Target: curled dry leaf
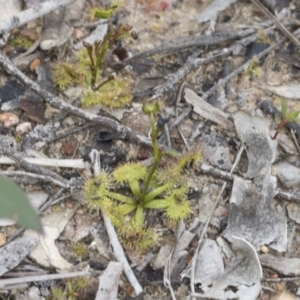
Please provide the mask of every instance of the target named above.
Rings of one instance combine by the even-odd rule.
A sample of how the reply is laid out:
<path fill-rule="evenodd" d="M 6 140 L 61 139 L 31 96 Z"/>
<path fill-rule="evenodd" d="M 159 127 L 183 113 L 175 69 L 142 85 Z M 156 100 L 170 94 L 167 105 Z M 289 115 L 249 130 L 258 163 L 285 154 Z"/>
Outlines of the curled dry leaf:
<path fill-rule="evenodd" d="M 16 131 L 18 135 L 23 135 L 29 132 L 32 128 L 31 123 L 29 122 L 25 122 L 18 124 L 18 126 L 16 127 Z"/>
<path fill-rule="evenodd" d="M 36 68 L 40 66 L 41 62 L 41 60 L 37 58 L 35 58 L 30 65 L 30 69 L 32 72 L 35 71 Z"/>
<path fill-rule="evenodd" d="M 17 125 L 19 122 L 19 117 L 16 115 L 12 113 L 2 113 L 4 114 L 0 114 L 0 122 L 2 122 L 5 128 L 6 127 L 11 127 Z"/>

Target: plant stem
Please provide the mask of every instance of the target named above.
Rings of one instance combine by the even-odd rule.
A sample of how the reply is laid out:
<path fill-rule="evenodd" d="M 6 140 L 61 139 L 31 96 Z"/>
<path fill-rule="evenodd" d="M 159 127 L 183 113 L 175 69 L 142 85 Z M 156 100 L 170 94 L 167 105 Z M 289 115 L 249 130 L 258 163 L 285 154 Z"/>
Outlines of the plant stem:
<path fill-rule="evenodd" d="M 156 127 L 155 122 L 154 115 L 152 112 L 150 116 L 151 120 L 151 139 L 153 148 L 154 162 L 149 172 L 144 186 L 142 192 L 140 199 L 143 204 L 145 200 L 145 196 L 148 190 L 151 180 L 158 165 L 162 158 L 163 154 L 163 153 L 158 147 L 158 143 L 157 138 L 159 133 L 159 129 Z"/>
<path fill-rule="evenodd" d="M 142 203 L 144 203 L 145 196 L 147 192 L 150 182 L 157 167 L 160 161 L 160 160 L 155 159 L 153 165 L 152 165 L 147 178 L 145 184 L 143 188 L 141 197 L 140 198 Z"/>
<path fill-rule="evenodd" d="M 284 119 L 284 121 L 283 119 L 277 127 L 277 129 L 273 137 L 272 138 L 274 141 L 278 135 L 280 130 L 284 128 L 284 126 L 288 123 L 287 120 Z"/>

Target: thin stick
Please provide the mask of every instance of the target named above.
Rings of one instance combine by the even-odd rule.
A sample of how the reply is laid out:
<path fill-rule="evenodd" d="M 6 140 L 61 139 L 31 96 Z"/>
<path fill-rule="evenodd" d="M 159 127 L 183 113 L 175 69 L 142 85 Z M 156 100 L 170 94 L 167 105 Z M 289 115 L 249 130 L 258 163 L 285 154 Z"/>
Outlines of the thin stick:
<path fill-rule="evenodd" d="M 187 60 L 185 64 L 174 73 L 169 76 L 169 79 L 164 83 L 156 88 L 156 94 L 150 99 L 154 99 L 164 94 L 170 90 L 173 90 L 177 83 L 181 81 L 185 76 L 202 65 L 205 65 L 211 63 L 220 58 L 228 56 L 234 52 L 235 56 L 241 47 L 245 47 L 257 39 L 257 34 L 252 34 L 246 37 L 241 40 L 236 41 L 233 45 L 228 48 L 226 48 L 208 54 L 207 57 L 201 58 L 197 58 L 201 52 L 200 50 L 193 53 Z"/>
<path fill-rule="evenodd" d="M 103 220 L 113 249 L 114 255 L 118 262 L 122 264 L 124 272 L 128 280 L 134 289 L 136 294 L 139 295 L 143 290 L 137 279 L 128 262 L 121 244 L 118 239 L 117 234 L 114 227 L 111 222 L 108 216 L 102 211 Z M 101 171 L 100 159 L 100 155 L 99 151 L 93 149 L 91 155 L 92 162 L 93 166 L 94 175 L 97 176 Z"/>
<path fill-rule="evenodd" d="M 247 69 L 248 67 L 252 62 L 253 61 L 249 60 L 248 61 L 236 69 L 231 73 L 224 78 L 219 80 L 216 84 L 201 96 L 201 97 L 204 101 L 206 99 L 215 93 L 220 87 L 225 85 L 227 83 L 233 78 Z M 282 44 L 285 39 L 283 37 L 280 41 L 272 45 L 255 56 L 259 59 L 265 56 L 270 53 L 273 49 L 277 48 L 280 44 Z"/>
<path fill-rule="evenodd" d="M 299 154 L 300 154 L 300 149 L 299 144 L 297 140 L 293 129 L 291 128 L 290 130 L 292 137 L 294 143 L 297 149 Z"/>
<path fill-rule="evenodd" d="M 185 82 L 183 82 L 180 87 L 179 91 L 177 95 L 177 97 L 175 109 L 175 115 L 177 119 L 178 117 L 178 105 L 181 99 L 183 90 L 185 86 Z M 177 129 L 178 127 L 178 131 L 185 145 L 188 151 L 190 149 L 186 139 L 184 136 L 180 127 L 180 124 L 178 124 Z"/>
<path fill-rule="evenodd" d="M 197 170 L 197 171 L 210 176 L 229 182 L 233 182 L 235 175 L 234 175 L 230 173 L 216 168 L 204 163 L 202 163 Z M 300 192 L 297 191 L 293 192 L 286 191 L 281 189 L 277 189 L 276 192 L 275 197 L 286 201 L 300 203 Z"/>
<path fill-rule="evenodd" d="M 27 162 L 31 164 L 39 166 L 56 167 L 66 168 L 81 169 L 85 169 L 89 167 L 89 166 L 88 162 L 83 161 L 83 159 L 61 159 L 41 158 L 30 158 L 24 157 L 23 159 Z M 0 157 L 0 164 L 8 164 L 13 165 L 17 163 L 14 160 L 7 157 Z"/>
<path fill-rule="evenodd" d="M 176 300 L 175 294 L 171 283 L 171 265 L 172 257 L 174 252 L 174 248 L 173 248 L 170 254 L 167 259 L 166 265 L 164 269 L 164 286 L 168 288 L 171 294 L 172 300 Z"/>
<path fill-rule="evenodd" d="M 182 37 L 168 41 L 154 48 L 137 54 L 123 61 L 127 64 L 132 61 L 143 58 L 156 55 L 170 54 L 176 52 L 184 50 L 195 47 L 206 46 L 218 44 L 239 38 L 247 36 L 255 32 L 255 29 L 248 29 L 238 32 L 215 34 L 208 36 L 209 35 L 204 35 L 188 37 Z"/>
<path fill-rule="evenodd" d="M 66 179 L 59 175 L 54 172 L 42 167 L 32 164 L 23 158 L 23 157 L 22 153 L 15 151 L 12 149 L 7 148 L 0 145 L 0 151 L 11 157 L 19 163 L 21 167 L 30 172 L 40 174 L 40 175 L 52 177 L 53 179 L 57 181 L 61 181 L 63 184 L 68 185 L 68 181 Z"/>
<path fill-rule="evenodd" d="M 62 133 L 54 137 L 50 138 L 45 142 L 47 143 L 51 143 L 57 141 L 75 133 L 85 130 L 93 126 L 95 126 L 95 124 L 91 123 L 90 123 L 74 128 L 70 128 Z"/>
<path fill-rule="evenodd" d="M 31 21 L 41 17 L 46 14 L 60 7 L 60 6 L 64 6 L 69 4 L 75 1 L 76 0 L 51 0 L 53 1 L 48 1 L 42 4 L 36 5 L 33 7 L 29 9 L 23 11 L 6 19 L 5 20 L 0 22 L 0 35 L 22 25 L 23 25 Z"/>
<path fill-rule="evenodd" d="M 29 177 L 39 179 L 45 181 L 50 182 L 54 184 L 64 188 L 68 188 L 70 186 L 66 185 L 60 181 L 56 180 L 49 176 L 46 176 L 38 174 L 22 171 L 2 171 L 4 172 L 0 172 L 1 175 L 8 176 L 8 177 L 17 176 Z"/>
<path fill-rule="evenodd" d="M 191 292 L 195 294 L 195 270 L 197 257 L 201 246 L 202 246 L 203 239 L 208 227 L 213 214 L 217 206 L 226 187 L 227 183 L 225 182 L 224 182 L 220 191 L 216 199 L 214 204 L 209 213 L 204 227 L 201 234 L 199 239 L 197 248 L 194 254 L 191 265 L 191 271 L 190 282 Z M 237 155 L 235 161 L 231 169 L 230 174 L 232 174 L 240 160 L 242 154 L 244 150 L 243 146 L 242 145 Z"/>
<path fill-rule="evenodd" d="M 300 277 L 286 277 L 282 278 L 262 278 L 261 281 L 264 282 L 286 282 L 299 281 L 300 279 Z"/>
<path fill-rule="evenodd" d="M 55 274 L 51 274 L 32 276 L 15 278 L 5 279 L 1 279 L 0 282 L 0 288 L 4 289 L 5 288 L 9 288 L 9 285 L 13 285 L 18 284 L 33 282 L 37 281 L 38 282 L 42 281 L 55 280 L 78 277 L 83 276 L 90 276 L 90 273 L 86 271 L 81 271 L 77 272 L 67 273 Z"/>
<path fill-rule="evenodd" d="M 278 29 L 292 42 L 299 48 L 300 48 L 300 43 L 298 39 L 280 22 L 276 19 L 276 18 L 260 1 L 256 0 L 251 0 L 253 4 L 257 6 L 263 13 L 273 21 Z"/>
<path fill-rule="evenodd" d="M 189 115 L 192 110 L 192 107 L 188 107 L 190 108 L 185 109 L 176 119 L 169 127 L 169 132 L 170 132 L 177 126 Z M 164 140 L 166 136 L 164 132 L 159 138 L 158 141 L 160 144 Z"/>

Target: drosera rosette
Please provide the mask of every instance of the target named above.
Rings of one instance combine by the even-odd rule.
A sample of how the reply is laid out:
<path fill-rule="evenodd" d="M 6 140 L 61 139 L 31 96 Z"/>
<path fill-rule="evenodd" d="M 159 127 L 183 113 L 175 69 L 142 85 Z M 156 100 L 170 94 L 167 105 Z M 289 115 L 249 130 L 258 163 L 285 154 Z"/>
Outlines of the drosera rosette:
<path fill-rule="evenodd" d="M 128 163 L 120 166 L 114 170 L 113 175 L 114 178 L 116 182 L 122 185 L 126 184 L 130 184 L 133 180 L 134 181 L 144 180 L 147 173 L 147 168 L 141 164 L 139 163 Z"/>
<path fill-rule="evenodd" d="M 87 203 L 88 208 L 92 210 L 96 210 L 98 213 L 100 210 L 109 211 L 112 205 L 112 203 L 109 197 L 110 192 L 110 188 L 111 188 L 113 183 L 111 175 L 106 171 L 102 171 L 99 175 L 92 179 L 90 179 L 86 182 L 85 187 L 85 199 Z"/>
<path fill-rule="evenodd" d="M 58 90 L 64 90 L 68 87 L 72 85 L 82 85 L 85 79 L 85 74 L 80 71 L 77 67 L 77 66 L 68 62 L 59 61 L 54 64 L 52 71 L 52 80 L 55 85 L 60 89 Z"/>
<path fill-rule="evenodd" d="M 166 217 L 172 221 L 178 222 L 180 219 L 184 219 L 188 217 L 192 212 L 192 211 L 188 202 L 188 198 L 187 195 L 188 191 L 189 190 L 184 187 L 180 187 L 178 188 L 174 188 L 172 192 L 169 195 L 167 199 L 168 203 L 168 206 L 166 210 Z"/>
<path fill-rule="evenodd" d="M 111 174 L 103 172 L 93 180 L 87 182 L 86 187 L 86 197 L 90 208 L 104 211 L 108 215 L 115 226 L 120 237 L 128 247 L 133 248 L 136 240 L 138 244 L 137 248 L 142 249 L 155 245 L 156 238 L 153 229 L 147 227 L 146 215 L 145 210 L 151 209 L 162 210 L 170 221 L 175 223 L 182 219 L 187 218 L 192 212 L 188 202 L 188 198 L 189 186 L 186 174 L 186 169 L 193 168 L 197 165 L 201 158 L 200 152 L 196 150 L 180 155 L 169 151 L 164 151 L 158 143 L 157 139 L 163 128 L 157 121 L 157 114 L 159 110 L 159 105 L 154 102 L 144 106 L 143 111 L 149 115 L 151 124 L 151 136 L 154 160 L 152 164 L 147 168 L 140 163 L 126 163 L 117 167 Z"/>
<path fill-rule="evenodd" d="M 125 220 L 123 226 L 121 226 L 118 232 L 118 236 L 121 242 L 127 250 L 142 252 L 147 250 L 151 247 L 155 246 L 158 241 L 158 235 L 153 229 L 149 228 L 141 227 L 136 224 L 132 218 L 128 221 Z"/>

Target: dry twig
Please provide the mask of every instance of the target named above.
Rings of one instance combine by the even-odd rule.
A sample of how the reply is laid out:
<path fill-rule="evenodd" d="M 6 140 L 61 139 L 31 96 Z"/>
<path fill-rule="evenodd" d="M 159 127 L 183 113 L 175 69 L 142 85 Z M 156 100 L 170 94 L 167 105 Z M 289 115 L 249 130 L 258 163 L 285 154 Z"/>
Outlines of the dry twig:
<path fill-rule="evenodd" d="M 113 249 L 114 254 L 118 262 L 122 264 L 124 272 L 128 280 L 131 284 L 135 291 L 136 295 L 139 295 L 143 290 L 131 268 L 128 262 L 121 244 L 118 239 L 117 234 L 108 216 L 102 211 L 103 220 Z M 101 169 L 100 160 L 100 155 L 99 151 L 93 149 L 90 155 L 91 156 L 94 172 L 95 177 L 100 173 Z"/>
<path fill-rule="evenodd" d="M 299 48 L 300 48 L 300 43 L 298 39 L 280 22 L 279 22 L 273 14 L 258 0 L 251 0 L 265 15 L 273 21 L 278 29 L 291 41 Z"/>
<path fill-rule="evenodd" d="M 81 271 L 79 272 L 66 273 L 56 274 L 50 274 L 33 276 L 23 277 L 18 278 L 2 279 L 0 281 L 0 288 L 2 289 L 6 288 L 5 289 L 9 288 L 9 286 L 18 284 L 34 282 L 46 281 L 53 280 L 57 280 L 71 278 L 85 276 L 89 276 L 90 274 L 89 272 L 85 271 Z"/>
<path fill-rule="evenodd" d="M 151 141 L 144 136 L 135 132 L 128 127 L 122 125 L 116 121 L 111 119 L 107 117 L 100 116 L 86 112 L 78 108 L 59 99 L 49 92 L 43 89 L 36 83 L 29 78 L 15 67 L 7 57 L 5 57 L 0 51 L 0 66 L 10 73 L 11 73 L 29 89 L 41 97 L 51 106 L 60 110 L 62 110 L 99 125 L 105 128 L 108 128 L 120 134 L 125 138 L 127 138 L 130 140 L 139 142 L 147 146 L 152 147 Z"/>
<path fill-rule="evenodd" d="M 68 188 L 68 185 L 66 185 L 60 181 L 56 180 L 49 176 L 46 176 L 28 172 L 22 171 L 2 171 L 4 172 L 0 172 L 0 174 L 6 176 L 10 177 L 19 176 L 25 177 L 25 176 L 42 180 L 48 182 L 50 182 L 56 185 L 64 188 Z"/>

